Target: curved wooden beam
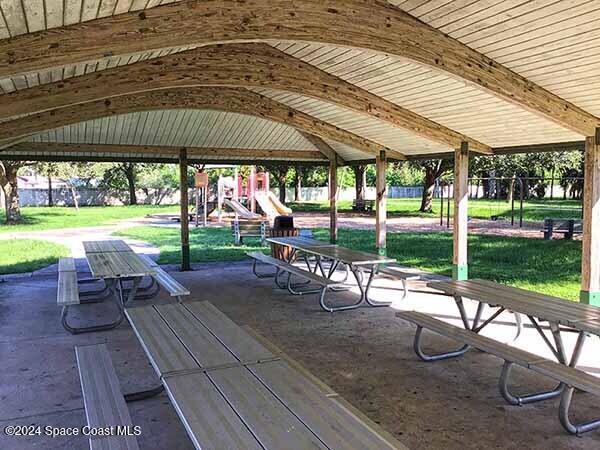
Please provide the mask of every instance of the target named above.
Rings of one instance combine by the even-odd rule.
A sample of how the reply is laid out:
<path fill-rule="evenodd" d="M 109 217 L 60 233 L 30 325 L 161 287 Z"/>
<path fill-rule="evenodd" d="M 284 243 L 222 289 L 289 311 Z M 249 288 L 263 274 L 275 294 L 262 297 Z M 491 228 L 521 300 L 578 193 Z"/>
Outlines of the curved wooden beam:
<path fill-rule="evenodd" d="M 165 88 L 211 86 L 244 87 L 265 87 L 293 92 L 333 103 L 376 118 L 426 138 L 446 145 L 451 149 L 458 148 L 462 142 L 469 142 L 470 148 L 477 152 L 491 154 L 491 147 L 412 112 L 272 47 L 261 43 L 208 46 L 151 60 L 92 73 L 58 82 L 46 84 L 0 96 L 0 119 L 42 111 L 116 96 Z"/>
<path fill-rule="evenodd" d="M 166 156 L 171 156 L 177 161 L 181 147 L 165 146 L 139 145 L 95 144 L 81 144 L 50 142 L 22 142 L 0 151 L 0 155 L 20 155 L 28 159 L 35 160 L 36 152 L 53 153 L 60 155 L 66 153 L 73 153 L 100 154 L 104 153 L 131 154 L 148 154 Z M 226 160 L 233 158 L 239 160 L 291 160 L 295 161 L 324 162 L 328 161 L 320 151 L 307 151 L 276 149 L 253 149 L 186 147 L 189 159 L 214 158 L 221 158 Z"/>
<path fill-rule="evenodd" d="M 406 159 L 402 153 L 387 148 L 374 142 L 334 126 L 268 98 L 244 89 L 200 87 L 202 88 L 185 88 L 150 91 L 80 104 L 23 117 L 13 120 L 0 123 L 0 140 L 11 140 L 43 131 L 67 125 L 109 116 L 151 110 L 186 109 L 213 109 L 252 115 L 278 122 L 315 135 L 344 143 L 369 154 L 375 155 L 382 149 L 390 152 L 392 157 L 398 159 Z"/>
<path fill-rule="evenodd" d="M 593 135 L 595 128 L 600 125 L 600 119 L 532 82 L 396 7 L 382 0 L 244 0 L 183 0 L 183 1 L 64 27 L 27 34 L 4 40 L 0 43 L 0 77 L 36 71 L 78 62 L 97 60 L 104 57 L 193 44 L 209 44 L 235 41 L 286 40 L 316 42 L 367 49 L 403 57 L 435 68 L 462 79 L 503 99 L 539 114 L 563 126 L 587 136 Z"/>

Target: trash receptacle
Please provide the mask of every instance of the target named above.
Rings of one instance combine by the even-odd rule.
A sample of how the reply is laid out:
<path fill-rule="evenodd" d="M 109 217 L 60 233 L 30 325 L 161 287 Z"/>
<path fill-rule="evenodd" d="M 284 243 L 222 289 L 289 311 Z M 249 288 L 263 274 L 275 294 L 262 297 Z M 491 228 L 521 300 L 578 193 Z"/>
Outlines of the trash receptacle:
<path fill-rule="evenodd" d="M 299 236 L 299 229 L 294 227 L 292 216 L 275 216 L 273 227 L 270 230 L 270 237 L 282 237 Z M 283 260 L 288 261 L 290 256 L 291 250 L 289 247 L 271 243 L 271 253 L 273 257 Z"/>

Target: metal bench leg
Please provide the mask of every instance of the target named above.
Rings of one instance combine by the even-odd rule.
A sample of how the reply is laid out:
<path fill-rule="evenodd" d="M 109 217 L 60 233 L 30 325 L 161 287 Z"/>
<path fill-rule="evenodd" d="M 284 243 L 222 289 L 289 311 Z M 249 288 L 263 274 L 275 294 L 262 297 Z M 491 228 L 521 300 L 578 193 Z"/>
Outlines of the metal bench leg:
<path fill-rule="evenodd" d="M 300 285 L 305 285 L 310 283 L 310 279 L 309 281 L 308 279 L 309 283 L 305 283 L 295 284 L 291 283 L 291 280 L 292 274 L 288 272 L 288 276 L 286 286 L 286 288 L 290 294 L 295 295 L 302 295 L 307 294 L 316 293 L 321 291 L 321 288 L 317 288 L 302 290 L 296 290 L 295 288 Z"/>
<path fill-rule="evenodd" d="M 252 270 L 254 274 L 257 278 L 271 278 L 275 277 L 277 272 L 273 273 L 264 274 L 258 273 L 256 269 L 257 267 L 257 260 L 255 259 L 254 258 L 253 263 Z"/>
<path fill-rule="evenodd" d="M 513 313 L 515 317 L 516 325 L 517 328 L 516 333 L 513 339 L 513 342 L 517 340 L 520 336 L 522 332 L 523 328 L 522 318 L 520 313 L 517 312 L 513 312 Z"/>
<path fill-rule="evenodd" d="M 373 307 L 383 307 L 390 306 L 393 302 L 381 302 L 370 299 L 369 295 L 369 291 L 372 283 L 378 270 L 378 265 L 372 266 L 366 286 L 362 292 L 365 301 L 369 305 Z M 362 276 L 360 280 L 362 281 Z M 361 286 L 362 288 L 362 282 Z M 357 280 L 358 282 L 358 277 Z"/>
<path fill-rule="evenodd" d="M 362 297 L 355 303 L 353 304 L 335 307 L 336 306 L 329 306 L 325 301 L 325 296 L 327 288 L 325 287 L 321 290 L 320 299 L 320 305 L 323 310 L 333 313 L 333 312 L 353 309 L 358 308 L 362 303 Z"/>
<path fill-rule="evenodd" d="M 521 406 L 527 404 L 546 400 L 555 398 L 561 395 L 565 387 L 563 383 L 559 383 L 553 390 L 520 396 L 512 394 L 509 387 L 509 382 L 511 370 L 514 363 L 505 360 L 499 382 L 499 388 L 502 396 L 510 405 Z"/>
<path fill-rule="evenodd" d="M 435 354 L 427 354 L 423 351 L 421 347 L 422 343 L 422 337 L 423 327 L 417 325 L 417 330 L 415 336 L 413 348 L 418 357 L 425 362 L 429 362 L 443 360 L 461 356 L 469 350 L 469 345 L 464 345 L 460 348 L 456 350 L 448 352 L 444 352 Z"/>
<path fill-rule="evenodd" d="M 105 324 L 82 327 L 75 327 L 70 325 L 67 318 L 69 306 L 63 306 L 61 314 L 61 322 L 63 327 L 72 334 L 79 334 L 92 332 L 109 330 L 118 327 L 123 321 L 125 316 L 124 315 L 123 303 L 120 291 L 119 293 L 115 292 L 118 311 L 118 315 L 115 321 Z M 110 289 L 116 292 L 116 289 Z"/>
<path fill-rule="evenodd" d="M 568 433 L 576 435 L 580 435 L 586 432 L 596 429 L 600 427 L 600 419 L 576 424 L 572 423 L 569 417 L 570 408 L 575 388 L 567 386 L 562 393 L 559 408 L 559 419 L 561 424 Z"/>
<path fill-rule="evenodd" d="M 159 386 L 147 390 L 126 394 L 124 396 L 126 402 L 133 402 L 142 400 L 154 397 L 154 396 L 158 395 L 164 391 L 164 387 L 161 383 Z"/>

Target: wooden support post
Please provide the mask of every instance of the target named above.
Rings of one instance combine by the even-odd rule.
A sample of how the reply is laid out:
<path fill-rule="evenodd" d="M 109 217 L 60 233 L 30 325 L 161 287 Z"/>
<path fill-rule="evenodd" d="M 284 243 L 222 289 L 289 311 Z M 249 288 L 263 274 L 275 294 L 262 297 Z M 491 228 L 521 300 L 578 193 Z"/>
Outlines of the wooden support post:
<path fill-rule="evenodd" d="M 329 169 L 329 191 L 330 213 L 330 242 L 336 244 L 338 237 L 338 219 L 337 200 L 338 194 L 337 171 L 337 162 L 335 157 L 330 160 Z"/>
<path fill-rule="evenodd" d="M 600 128 L 596 128 L 595 136 L 586 138 L 584 172 L 583 213 L 582 271 L 580 299 L 581 303 L 591 304 L 600 307 Z"/>
<path fill-rule="evenodd" d="M 188 204 L 189 200 L 188 195 L 188 179 L 187 170 L 188 166 L 187 159 L 187 150 L 182 148 L 179 155 L 180 175 L 180 213 L 181 235 L 181 253 L 182 251 L 181 268 L 182 271 L 187 271 L 191 270 L 190 261 L 189 236 L 189 223 Z"/>
<path fill-rule="evenodd" d="M 469 158 L 469 147 L 467 142 L 462 142 L 460 149 L 455 149 L 454 174 L 454 184 L 453 188 L 454 202 L 453 241 L 453 279 L 458 280 L 464 280 L 468 279 L 468 266 L 467 253 L 468 231 L 468 180 Z"/>
<path fill-rule="evenodd" d="M 376 247 L 380 255 L 386 255 L 386 223 L 387 213 L 386 209 L 387 199 L 386 172 L 387 165 L 386 152 L 381 150 L 376 157 Z"/>

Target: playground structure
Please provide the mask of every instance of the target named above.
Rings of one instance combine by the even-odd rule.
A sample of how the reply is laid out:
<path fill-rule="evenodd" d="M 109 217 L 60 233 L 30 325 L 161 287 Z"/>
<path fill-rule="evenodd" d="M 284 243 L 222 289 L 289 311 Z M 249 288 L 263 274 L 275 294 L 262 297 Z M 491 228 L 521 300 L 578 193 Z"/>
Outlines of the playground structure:
<path fill-rule="evenodd" d="M 284 205 L 269 189 L 269 172 L 256 172 L 255 166 L 250 166 L 249 174 L 244 185 L 244 180 L 237 167 L 235 168 L 233 177 L 219 177 L 218 184 L 218 200 L 219 222 L 222 222 L 222 215 L 223 207 L 227 206 L 235 213 L 236 219 L 251 220 L 261 218 L 265 216 L 271 220 L 280 215 L 290 215 L 293 211 Z M 257 204 L 263 214 L 257 213 Z"/>

